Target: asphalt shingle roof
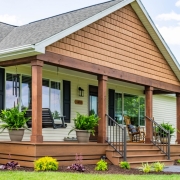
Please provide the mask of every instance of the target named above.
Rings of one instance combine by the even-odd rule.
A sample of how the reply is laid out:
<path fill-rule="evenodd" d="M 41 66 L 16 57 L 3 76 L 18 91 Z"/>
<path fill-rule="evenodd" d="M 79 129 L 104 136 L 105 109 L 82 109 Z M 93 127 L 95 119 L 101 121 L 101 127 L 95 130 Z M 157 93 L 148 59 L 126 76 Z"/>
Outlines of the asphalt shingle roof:
<path fill-rule="evenodd" d="M 21 26 L 13 28 L 7 27 L 7 33 L 3 32 L 5 33 L 0 34 L 0 50 L 16 47 L 21 46 L 32 44 L 35 44 L 44 40 L 68 28 L 88 18 L 115 5 L 124 0 L 114 0 L 95 5 L 77 10 L 62 14 L 48 18 L 33 22 L 26 25 Z M 0 31 L 6 27 L 4 27 L 0 25 Z M 2 40 L 1 38 L 2 35 Z"/>
<path fill-rule="evenodd" d="M 16 26 L 11 25 L 4 23 L 0 22 L 0 42 L 13 30 Z"/>

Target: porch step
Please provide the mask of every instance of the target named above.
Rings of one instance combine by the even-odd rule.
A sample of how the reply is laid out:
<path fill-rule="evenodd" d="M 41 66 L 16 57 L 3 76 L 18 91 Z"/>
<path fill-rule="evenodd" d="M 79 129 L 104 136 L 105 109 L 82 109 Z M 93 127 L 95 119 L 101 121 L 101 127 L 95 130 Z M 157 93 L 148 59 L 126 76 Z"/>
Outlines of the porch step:
<path fill-rule="evenodd" d="M 160 152 L 159 150 L 154 148 L 155 149 L 129 149 L 126 151 L 127 155 L 142 155 L 157 154 L 161 154 L 161 150 Z M 120 154 L 115 151 L 113 150 L 115 149 L 106 149 L 106 151 L 114 152 L 113 153 L 114 156 L 118 156 Z"/>
<path fill-rule="evenodd" d="M 150 163 L 158 162 L 158 161 L 163 163 L 166 165 L 173 165 L 174 161 L 172 160 L 167 160 L 167 156 L 164 155 L 166 154 L 162 154 L 160 150 L 156 147 L 154 145 L 148 144 L 149 145 L 144 144 L 138 145 L 140 144 L 133 145 L 135 144 L 127 144 L 127 152 L 126 150 L 127 156 L 127 160 L 130 164 L 132 168 L 137 168 L 141 166 L 142 164 L 147 162 Z M 106 150 L 106 157 L 115 165 L 119 165 L 119 162 L 123 161 L 123 159 L 120 154 L 115 151 L 110 145 Z"/>

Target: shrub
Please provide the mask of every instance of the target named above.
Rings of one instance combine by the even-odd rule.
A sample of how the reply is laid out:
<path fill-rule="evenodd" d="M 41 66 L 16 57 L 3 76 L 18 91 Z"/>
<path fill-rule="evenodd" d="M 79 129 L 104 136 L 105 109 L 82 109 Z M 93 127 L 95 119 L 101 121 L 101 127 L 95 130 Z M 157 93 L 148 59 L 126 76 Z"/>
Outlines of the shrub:
<path fill-rule="evenodd" d="M 159 162 L 157 162 L 152 165 L 153 169 L 155 172 L 159 172 L 163 171 L 164 167 L 164 164 Z"/>
<path fill-rule="evenodd" d="M 16 170 L 18 166 L 19 167 L 21 166 L 17 163 L 19 162 L 10 161 L 12 162 L 9 162 L 4 165 L 2 165 L 0 169 L 14 170 Z"/>
<path fill-rule="evenodd" d="M 81 154 L 79 156 L 76 152 L 75 159 L 75 164 L 71 164 L 73 165 L 67 167 L 67 169 L 72 170 L 79 171 L 80 172 L 84 172 L 85 171 L 85 167 L 81 164 L 83 158 Z"/>
<path fill-rule="evenodd" d="M 54 171 L 58 170 L 58 164 L 59 164 L 56 159 L 55 159 L 51 157 L 42 157 L 44 158 L 40 158 L 34 162 L 34 167 L 35 171 L 50 171 L 50 170 Z"/>
<path fill-rule="evenodd" d="M 147 164 L 149 163 L 143 164 L 142 162 L 142 167 L 139 168 L 139 170 L 144 172 L 145 173 L 149 173 L 152 169 L 151 165 Z"/>
<path fill-rule="evenodd" d="M 97 163 L 95 169 L 95 170 L 100 171 L 104 171 L 108 170 L 107 163 L 108 162 L 104 162 L 106 161 L 102 159 L 98 162 Z"/>
<path fill-rule="evenodd" d="M 130 164 L 129 163 L 125 161 L 121 161 L 119 164 L 120 167 L 124 169 L 130 169 Z"/>
<path fill-rule="evenodd" d="M 180 163 L 180 159 L 179 160 L 178 158 L 177 163 Z"/>

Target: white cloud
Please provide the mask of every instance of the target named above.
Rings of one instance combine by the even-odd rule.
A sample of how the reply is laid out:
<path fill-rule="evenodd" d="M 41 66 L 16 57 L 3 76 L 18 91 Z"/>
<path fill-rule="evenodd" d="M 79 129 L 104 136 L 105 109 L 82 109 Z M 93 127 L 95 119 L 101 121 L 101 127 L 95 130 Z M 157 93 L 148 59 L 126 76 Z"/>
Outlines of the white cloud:
<path fill-rule="evenodd" d="M 180 14 L 178 14 L 173 11 L 171 13 L 161 14 L 157 16 L 157 19 L 160 20 L 168 21 L 169 20 L 173 20 L 180 21 Z"/>
<path fill-rule="evenodd" d="M 22 21 L 21 21 L 16 17 L 18 16 L 5 14 L 4 15 L 0 15 L 0 22 L 3 22 L 8 24 L 17 25 L 22 25 Z"/>
<path fill-rule="evenodd" d="M 167 27 L 165 26 L 161 27 L 157 26 L 157 27 L 165 40 L 168 44 L 176 45 L 180 45 L 180 34 L 179 36 L 180 32 L 180 26 L 171 27 Z"/>
<path fill-rule="evenodd" d="M 180 7 L 180 0 L 178 0 L 175 5 L 178 7 Z"/>

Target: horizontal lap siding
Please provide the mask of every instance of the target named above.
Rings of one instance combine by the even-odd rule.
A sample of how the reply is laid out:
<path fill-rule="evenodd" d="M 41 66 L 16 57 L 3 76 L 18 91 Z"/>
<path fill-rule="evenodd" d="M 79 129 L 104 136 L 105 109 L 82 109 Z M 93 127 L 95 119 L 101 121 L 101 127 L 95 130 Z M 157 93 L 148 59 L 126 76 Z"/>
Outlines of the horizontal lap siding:
<path fill-rule="evenodd" d="M 47 47 L 47 51 L 56 53 L 75 58 L 92 63 L 101 65 L 128 72 L 150 78 L 169 83 L 173 84 L 178 85 L 180 84 L 170 67 L 151 38 L 150 36 L 131 7 L 130 5 L 125 7 L 78 31 Z"/>
<path fill-rule="evenodd" d="M 176 127 L 176 98 L 174 97 L 165 96 L 161 95 L 154 95 L 153 98 L 153 116 L 155 121 L 160 124 L 163 123 L 163 122 L 172 124 L 175 129 Z M 174 145 L 176 138 L 176 134 L 175 132 L 171 138 L 171 143 L 173 143 Z"/>

